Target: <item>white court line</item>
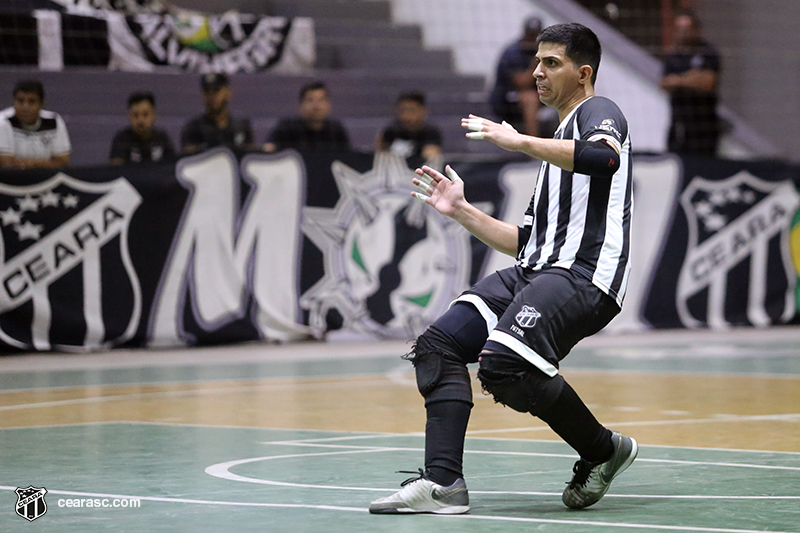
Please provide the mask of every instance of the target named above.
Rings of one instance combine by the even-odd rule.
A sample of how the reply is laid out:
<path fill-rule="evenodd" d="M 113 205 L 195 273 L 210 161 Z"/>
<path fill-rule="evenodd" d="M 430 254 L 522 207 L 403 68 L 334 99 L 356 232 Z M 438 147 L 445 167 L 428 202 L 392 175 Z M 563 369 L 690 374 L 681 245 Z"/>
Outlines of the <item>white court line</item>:
<path fill-rule="evenodd" d="M 264 384 L 260 385 L 242 386 L 199 388 L 176 391 L 161 391 L 142 393 L 135 393 L 101 396 L 94 396 L 64 400 L 0 406 L 0 411 L 5 411 L 95 403 L 101 403 L 109 401 L 123 401 L 132 399 L 170 397 L 177 397 L 198 395 L 213 395 L 223 393 L 237 393 L 261 390 L 279 390 L 305 388 L 348 388 L 386 386 L 386 381 L 385 377 L 367 380 L 342 381 L 310 383 Z M 128 387 L 132 385 L 121 385 L 121 387 Z"/>
<path fill-rule="evenodd" d="M 243 476 L 230 472 L 231 468 L 244 464 L 264 461 L 310 457 L 392 451 L 423 451 L 417 448 L 344 446 L 340 445 L 324 445 L 308 443 L 308 447 L 347 448 L 347 451 L 323 452 L 304 454 L 292 454 L 241 459 L 215 464 L 206 468 L 205 472 L 212 476 L 232 481 L 274 486 L 334 490 L 382 492 L 395 492 L 394 488 L 359 487 L 285 482 Z M 606 497 L 616 498 L 710 500 L 800 500 L 800 496 L 730 496 L 708 495 L 673 495 L 607 494 Z M 685 464 L 763 468 L 793 470 L 800 470 L 800 468 L 788 467 L 772 467 L 761 465 L 752 465 L 664 460 L 650 459 L 642 459 L 639 461 Z M 556 457 L 574 459 L 574 457 L 560 454 L 552 454 L 516 452 L 480 451 L 469 450 L 464 453 L 499 455 L 514 455 Z M 552 493 L 528 491 L 473 491 L 472 494 L 503 495 L 560 496 L 560 493 Z M 286 444 L 282 442 L 274 444 Z"/>
<path fill-rule="evenodd" d="M 655 426 L 664 425 L 664 426 L 675 425 L 742 422 L 765 421 L 790 422 L 800 422 L 800 413 L 788 413 L 784 414 L 760 415 L 722 415 L 715 417 L 699 419 L 684 419 L 618 422 L 604 423 L 605 426 L 613 428 L 618 427 Z M 467 431 L 466 436 L 494 434 L 497 433 L 516 433 L 532 431 L 539 431 L 550 430 L 549 425 L 533 427 L 480 430 Z"/>
<path fill-rule="evenodd" d="M 599 527 L 647 529 L 667 531 L 682 531 L 712 533 L 764 533 L 764 530 L 735 529 L 725 528 L 713 528 L 697 526 L 676 526 L 633 523 L 551 519 L 465 514 L 445 517 L 430 517 L 434 519 L 455 520 L 484 520 L 502 522 L 529 523 L 562 525 L 593 526 Z M 268 503 L 252 502 L 239 502 L 162 497 L 139 496 L 55 490 L 48 489 L 48 493 L 88 498 L 129 499 L 166 503 L 197 504 L 201 505 L 267 508 L 300 509 L 324 510 L 367 513 L 367 508 L 324 505 Z M 4 486 L 0 485 L 0 490 L 14 490 L 18 487 Z M 769 533 L 792 533 L 790 532 L 772 531 Z"/>
<path fill-rule="evenodd" d="M 636 459 L 637 462 L 661 463 L 694 466 L 714 466 L 748 468 L 774 470 L 800 471 L 800 467 L 765 465 L 742 463 L 678 460 L 672 459 L 654 459 L 641 457 Z M 271 441 L 261 442 L 261 444 L 288 445 L 329 448 L 344 448 L 354 450 L 360 449 L 372 451 L 380 450 L 391 451 L 409 451 L 414 452 L 425 451 L 421 448 L 396 447 L 364 446 L 328 444 L 321 444 L 309 441 Z M 536 452 L 471 450 L 465 450 L 464 454 L 502 455 L 530 457 L 544 457 L 565 458 L 573 460 L 578 459 L 575 454 L 567 454 Z"/>

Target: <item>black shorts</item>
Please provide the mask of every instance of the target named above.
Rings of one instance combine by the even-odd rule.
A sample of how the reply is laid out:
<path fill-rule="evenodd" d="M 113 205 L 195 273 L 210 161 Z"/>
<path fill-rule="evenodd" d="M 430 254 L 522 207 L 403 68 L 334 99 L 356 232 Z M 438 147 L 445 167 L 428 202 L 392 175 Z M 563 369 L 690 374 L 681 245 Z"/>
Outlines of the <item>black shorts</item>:
<path fill-rule="evenodd" d="M 457 298 L 455 302 L 469 302 L 477 309 L 487 322 L 488 339 L 485 347 L 488 351 L 519 355 L 550 376 L 556 375 L 559 363 L 580 340 L 601 330 L 619 313 L 620 309 L 616 302 L 585 277 L 575 272 L 561 268 L 552 268 L 536 271 L 515 266 L 497 272 L 485 278 Z"/>

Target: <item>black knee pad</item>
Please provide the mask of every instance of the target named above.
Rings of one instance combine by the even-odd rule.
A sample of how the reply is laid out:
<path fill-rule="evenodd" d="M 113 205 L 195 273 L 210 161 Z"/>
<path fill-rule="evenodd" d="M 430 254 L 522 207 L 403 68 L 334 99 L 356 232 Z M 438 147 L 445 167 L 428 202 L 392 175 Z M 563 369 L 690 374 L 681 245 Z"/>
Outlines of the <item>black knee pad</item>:
<path fill-rule="evenodd" d="M 472 394 L 469 374 L 465 364 L 459 361 L 453 356 L 445 352 L 427 337 L 425 332 L 417 339 L 411 352 L 404 357 L 414 364 L 418 390 L 426 400 L 426 405 L 432 402 L 450 400 L 463 401 L 472 405 Z"/>
<path fill-rule="evenodd" d="M 492 363 L 493 354 L 486 354 L 482 357 L 481 367 L 477 374 L 484 391 L 491 394 L 496 402 L 507 406 L 519 412 L 528 413 L 536 416 L 550 408 L 558 398 L 563 387 L 564 379 L 559 375 L 552 377 L 548 376 L 537 368 L 530 364 L 522 368 L 517 367 L 512 369 L 505 365 Z"/>

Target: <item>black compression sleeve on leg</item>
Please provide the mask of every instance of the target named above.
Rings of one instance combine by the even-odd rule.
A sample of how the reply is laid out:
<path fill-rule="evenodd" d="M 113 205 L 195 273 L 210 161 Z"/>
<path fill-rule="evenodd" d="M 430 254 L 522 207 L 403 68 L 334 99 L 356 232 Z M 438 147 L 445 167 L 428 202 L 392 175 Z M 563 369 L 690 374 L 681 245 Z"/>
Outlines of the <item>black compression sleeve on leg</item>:
<path fill-rule="evenodd" d="M 620 168 L 620 157 L 616 150 L 604 141 L 591 141 L 575 140 L 575 145 L 573 167 L 574 172 L 591 176 L 610 178 Z"/>
<path fill-rule="evenodd" d="M 462 469 L 465 434 L 470 416 L 471 406 L 461 401 L 443 401 L 432 403 L 426 406 L 427 419 L 425 441 L 425 454 L 426 478 L 445 486 L 449 486 L 457 479 L 463 477 Z"/>
<path fill-rule="evenodd" d="M 545 422 L 566 442 L 577 451 L 584 460 L 595 463 L 607 461 L 613 452 L 613 446 L 611 442 L 611 432 L 600 424 L 574 390 L 568 383 L 564 382 L 559 398 L 550 408 L 537 415 Z"/>

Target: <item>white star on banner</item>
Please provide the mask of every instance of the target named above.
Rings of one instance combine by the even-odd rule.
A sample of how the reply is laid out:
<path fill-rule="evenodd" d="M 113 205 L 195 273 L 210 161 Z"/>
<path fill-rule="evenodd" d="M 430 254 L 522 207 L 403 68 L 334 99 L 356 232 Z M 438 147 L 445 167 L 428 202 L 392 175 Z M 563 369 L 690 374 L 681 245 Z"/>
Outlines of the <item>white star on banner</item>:
<path fill-rule="evenodd" d="M 19 240 L 21 241 L 27 239 L 38 240 L 40 237 L 44 227 L 41 225 L 35 225 L 30 222 L 31 221 L 27 221 L 23 224 L 14 226 L 14 229 L 17 231 Z"/>
<path fill-rule="evenodd" d="M 42 194 L 39 198 L 42 207 L 52 206 L 53 207 L 58 207 L 60 202 L 60 195 L 51 190 L 46 193 Z"/>
<path fill-rule="evenodd" d="M 2 218 L 2 222 L 3 226 L 7 226 L 11 224 L 19 224 L 21 221 L 21 217 L 19 213 L 10 206 L 6 211 L 0 211 L 0 217 Z"/>
<path fill-rule="evenodd" d="M 28 211 L 37 212 L 39 207 L 39 201 L 27 194 L 24 198 L 16 200 L 19 207 L 20 212 Z"/>
<path fill-rule="evenodd" d="M 78 205 L 79 199 L 76 195 L 70 194 L 63 197 L 62 201 L 64 208 L 73 208 Z"/>

